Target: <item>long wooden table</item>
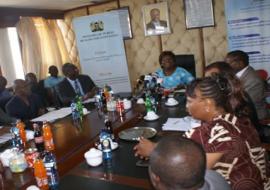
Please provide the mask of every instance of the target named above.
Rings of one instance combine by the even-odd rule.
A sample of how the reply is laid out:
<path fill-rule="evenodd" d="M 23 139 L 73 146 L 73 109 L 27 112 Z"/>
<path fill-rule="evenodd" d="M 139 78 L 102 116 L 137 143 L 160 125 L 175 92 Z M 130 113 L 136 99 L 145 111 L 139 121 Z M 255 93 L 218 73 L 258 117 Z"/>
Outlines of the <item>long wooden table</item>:
<path fill-rule="evenodd" d="M 101 129 L 104 128 L 104 122 L 96 110 L 92 110 L 88 115 L 84 117 L 82 127 L 79 131 L 76 127 L 74 127 L 70 116 L 59 120 L 52 124 L 54 141 L 56 146 L 55 152 L 57 159 L 58 170 L 61 176 L 59 189 L 63 189 L 67 190 L 72 189 L 121 189 L 150 189 L 152 188 L 149 181 L 147 168 L 137 167 L 135 164 L 138 159 L 134 157 L 133 148 L 136 142 L 130 142 L 118 140 L 119 148 L 113 151 L 113 162 L 112 167 L 108 168 L 102 165 L 98 167 L 89 167 L 84 160 L 84 153 L 91 147 L 93 147 L 98 138 Z M 160 117 L 157 121 L 152 121 L 150 122 L 142 120 L 144 110 L 144 106 L 135 106 L 125 114 L 125 118 L 121 118 L 115 113 L 110 115 L 110 117 L 113 121 L 114 132 L 116 136 L 122 130 L 135 126 L 152 127 L 159 131 L 158 135 L 152 140 L 156 140 L 162 135 L 161 128 L 162 124 L 165 123 L 168 117 L 181 117 L 186 115 L 184 106 L 170 107 L 161 106 L 158 113 Z M 5 169 L 5 173 L 1 175 L 1 186 L 2 190 L 23 189 L 35 183 L 32 169 L 28 169 L 24 172 L 19 174 L 12 174 L 9 169 Z"/>

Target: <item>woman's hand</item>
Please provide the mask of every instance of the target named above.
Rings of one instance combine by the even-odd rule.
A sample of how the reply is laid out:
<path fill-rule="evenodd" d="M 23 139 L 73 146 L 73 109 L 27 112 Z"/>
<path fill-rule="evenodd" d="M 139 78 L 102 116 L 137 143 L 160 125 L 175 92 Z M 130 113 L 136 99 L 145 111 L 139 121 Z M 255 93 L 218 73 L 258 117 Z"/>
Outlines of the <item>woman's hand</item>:
<path fill-rule="evenodd" d="M 148 158 L 155 147 L 156 145 L 156 143 L 154 143 L 146 139 L 142 138 L 141 138 L 138 144 L 134 147 L 135 155 L 135 156 L 139 156 L 141 159 L 146 158 Z"/>

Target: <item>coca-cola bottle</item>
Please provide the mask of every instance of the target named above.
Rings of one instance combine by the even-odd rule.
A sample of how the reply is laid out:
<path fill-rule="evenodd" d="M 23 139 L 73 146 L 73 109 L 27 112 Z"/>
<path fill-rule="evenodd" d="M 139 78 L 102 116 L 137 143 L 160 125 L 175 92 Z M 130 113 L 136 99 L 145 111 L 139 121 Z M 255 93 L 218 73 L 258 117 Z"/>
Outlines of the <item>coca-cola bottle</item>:
<path fill-rule="evenodd" d="M 34 139 L 35 145 L 38 150 L 38 152 L 43 152 L 44 150 L 44 141 L 42 133 L 38 124 L 34 123 L 33 125 L 34 131 Z"/>

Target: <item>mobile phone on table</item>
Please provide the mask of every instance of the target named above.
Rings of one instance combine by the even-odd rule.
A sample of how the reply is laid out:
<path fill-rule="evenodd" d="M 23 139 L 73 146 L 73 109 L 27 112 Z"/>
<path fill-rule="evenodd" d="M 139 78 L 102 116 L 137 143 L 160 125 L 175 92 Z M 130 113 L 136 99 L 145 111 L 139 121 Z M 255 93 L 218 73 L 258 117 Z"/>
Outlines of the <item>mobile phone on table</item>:
<path fill-rule="evenodd" d="M 140 159 L 140 161 L 139 159 L 136 163 L 136 166 L 141 167 L 148 167 L 149 165 L 149 160 Z"/>

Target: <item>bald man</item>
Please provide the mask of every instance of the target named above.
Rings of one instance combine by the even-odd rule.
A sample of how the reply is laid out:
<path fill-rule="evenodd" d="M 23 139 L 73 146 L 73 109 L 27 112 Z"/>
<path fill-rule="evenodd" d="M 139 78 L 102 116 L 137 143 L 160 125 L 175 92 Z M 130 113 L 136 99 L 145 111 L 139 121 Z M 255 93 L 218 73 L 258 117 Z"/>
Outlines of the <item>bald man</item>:
<path fill-rule="evenodd" d="M 8 115 L 15 118 L 25 120 L 29 120 L 38 116 L 44 113 L 45 113 L 45 108 L 44 110 L 43 105 L 39 97 L 35 94 L 31 93 L 30 86 L 25 80 L 18 79 L 14 81 L 13 89 L 15 94 L 11 99 L 6 105 L 6 111 Z"/>
<path fill-rule="evenodd" d="M 177 135 L 178 136 L 171 136 L 165 137 L 159 142 L 152 152 L 150 156 L 150 160 L 149 173 L 151 181 L 153 185 L 156 190 L 222 190 L 227 190 L 231 189 L 228 184 L 222 176 L 214 171 L 210 170 L 206 170 L 206 155 L 203 149 L 200 145 L 193 141 Z"/>
<path fill-rule="evenodd" d="M 160 20 L 160 10 L 156 8 L 152 9 L 151 9 L 150 13 L 151 21 L 146 25 L 146 29 L 149 30 L 154 30 L 167 28 L 167 22 L 163 20 Z"/>

